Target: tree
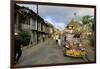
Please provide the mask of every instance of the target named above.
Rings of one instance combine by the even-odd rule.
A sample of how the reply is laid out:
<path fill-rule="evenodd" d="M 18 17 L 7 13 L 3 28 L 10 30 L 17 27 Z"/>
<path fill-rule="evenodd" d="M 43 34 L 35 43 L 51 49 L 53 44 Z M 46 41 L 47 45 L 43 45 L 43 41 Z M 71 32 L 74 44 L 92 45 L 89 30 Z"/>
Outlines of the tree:
<path fill-rule="evenodd" d="M 85 15 L 87 16 L 83 16 L 82 21 L 83 24 L 88 24 L 92 21 L 91 20 L 90 18 L 93 16 Z"/>
<path fill-rule="evenodd" d="M 90 30 L 92 30 L 92 26 L 94 22 L 94 18 L 92 16 L 86 15 L 87 16 L 83 16 L 82 20 L 83 26 L 81 27 L 85 27 L 85 31 L 88 32 Z"/>
<path fill-rule="evenodd" d="M 22 45 L 24 46 L 29 45 L 30 40 L 31 36 L 30 32 L 28 31 L 22 31 L 20 35 L 22 39 Z"/>

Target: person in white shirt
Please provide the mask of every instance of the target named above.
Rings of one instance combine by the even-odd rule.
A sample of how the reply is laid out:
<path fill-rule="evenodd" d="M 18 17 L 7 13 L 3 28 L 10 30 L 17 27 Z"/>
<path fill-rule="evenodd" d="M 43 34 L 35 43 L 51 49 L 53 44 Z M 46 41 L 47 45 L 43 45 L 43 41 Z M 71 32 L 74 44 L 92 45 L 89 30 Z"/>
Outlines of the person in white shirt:
<path fill-rule="evenodd" d="M 58 46 L 61 47 L 61 38 L 59 36 L 58 41 Z"/>

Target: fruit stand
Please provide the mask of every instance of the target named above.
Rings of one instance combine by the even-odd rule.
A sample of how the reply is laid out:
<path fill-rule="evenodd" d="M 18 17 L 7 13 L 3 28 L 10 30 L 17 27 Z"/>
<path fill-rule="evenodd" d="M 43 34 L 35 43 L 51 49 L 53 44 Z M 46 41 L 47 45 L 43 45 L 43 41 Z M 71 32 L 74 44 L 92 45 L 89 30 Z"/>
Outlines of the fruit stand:
<path fill-rule="evenodd" d="M 73 45 L 69 45 L 69 47 L 67 46 L 64 52 L 64 55 L 68 56 L 77 57 L 84 57 L 86 54 L 85 47 L 83 46 L 80 45 L 82 44 L 77 44 L 75 45 L 74 43 Z"/>
<path fill-rule="evenodd" d="M 77 42 L 74 41 L 74 42 L 71 41 L 70 43 L 68 40 L 65 42 L 65 45 L 64 48 L 65 46 L 64 53 L 65 56 L 78 57 L 82 57 L 86 56 L 86 49 L 85 51 L 86 47 L 86 46 L 84 42 L 75 43 Z"/>

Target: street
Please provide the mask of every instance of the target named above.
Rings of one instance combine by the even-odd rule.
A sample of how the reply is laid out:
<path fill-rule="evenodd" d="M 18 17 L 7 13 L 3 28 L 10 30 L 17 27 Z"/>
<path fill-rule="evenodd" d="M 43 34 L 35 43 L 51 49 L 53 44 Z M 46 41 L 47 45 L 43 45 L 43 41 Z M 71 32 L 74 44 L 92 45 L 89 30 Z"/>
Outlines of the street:
<path fill-rule="evenodd" d="M 49 64 L 63 63 L 78 62 L 84 62 L 89 61 L 89 60 L 81 58 L 75 58 L 66 56 L 66 58 L 63 54 L 62 48 L 61 50 L 58 46 L 57 44 L 56 46 L 56 43 L 54 39 L 50 38 L 49 38 L 44 42 L 42 42 L 36 45 L 22 50 L 22 55 L 20 59 L 18 64 L 14 65 L 17 67 L 18 66 L 23 66 L 34 65 Z M 90 57 L 91 60 L 91 56 L 93 55 L 88 56 Z M 91 51 L 90 52 L 91 54 Z"/>

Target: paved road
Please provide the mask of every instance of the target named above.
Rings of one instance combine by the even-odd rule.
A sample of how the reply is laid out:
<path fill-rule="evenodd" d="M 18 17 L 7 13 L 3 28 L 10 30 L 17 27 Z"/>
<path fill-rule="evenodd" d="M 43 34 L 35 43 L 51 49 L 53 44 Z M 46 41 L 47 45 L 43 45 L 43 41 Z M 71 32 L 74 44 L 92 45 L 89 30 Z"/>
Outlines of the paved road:
<path fill-rule="evenodd" d="M 64 57 L 62 50 L 63 49 L 61 49 L 56 45 L 55 40 L 54 41 L 51 37 L 50 39 L 48 39 L 43 43 L 41 43 L 35 46 L 33 46 L 29 48 L 23 50 L 22 55 L 19 61 L 19 64 L 15 65 L 18 66 L 25 66 L 32 65 L 45 64 L 49 64 L 62 63 L 77 62 L 83 62 L 88 61 L 81 58 L 76 58 L 68 57 Z"/>

